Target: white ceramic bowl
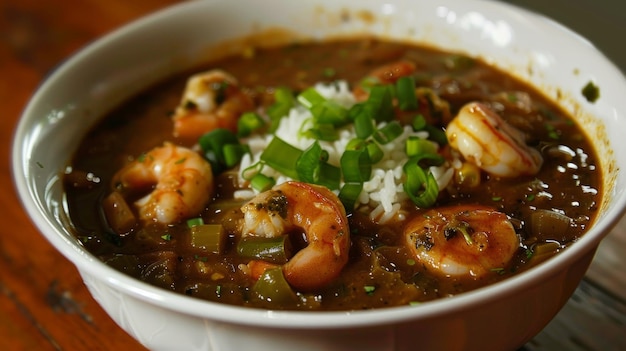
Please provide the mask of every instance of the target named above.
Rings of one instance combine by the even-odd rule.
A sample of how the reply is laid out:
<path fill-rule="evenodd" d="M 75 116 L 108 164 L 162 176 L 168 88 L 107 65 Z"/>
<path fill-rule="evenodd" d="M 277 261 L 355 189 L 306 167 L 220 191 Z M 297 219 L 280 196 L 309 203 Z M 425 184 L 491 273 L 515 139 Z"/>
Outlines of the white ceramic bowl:
<path fill-rule="evenodd" d="M 623 213 L 626 201 L 626 154 L 611 151 L 626 149 L 626 109 L 626 82 L 622 74 L 587 41 L 554 22 L 523 10 L 492 1 L 458 0 L 423 1 L 411 0 L 376 1 L 322 0 L 303 2 L 271 0 L 251 1 L 194 1 L 170 8 L 123 27 L 90 45 L 68 60 L 45 81 L 27 106 L 15 134 L 13 153 L 14 179 L 24 206 L 43 235 L 77 267 L 94 297 L 119 325 L 149 348 L 165 350 L 414 350 L 505 350 L 517 348 L 533 337 L 553 318 L 575 289 L 592 259 L 597 245 Z M 606 181 L 605 200 L 596 223 L 583 238 L 558 256 L 534 269 L 492 286 L 448 299 L 425 303 L 420 306 L 366 311 L 317 313 L 283 312 L 241 308 L 201 301 L 147 285 L 104 265 L 84 249 L 67 229 L 60 176 L 81 137 L 94 122 L 122 100 L 163 77 L 194 65 L 206 58 L 212 44 L 276 26 L 287 28 L 307 36 L 324 38 L 329 35 L 365 32 L 422 42 L 480 57 L 515 74 L 541 88 L 552 98 L 558 98 L 586 126 L 602 158 Z M 580 90 L 591 80 L 601 88 L 601 98 L 591 105 L 583 97 Z"/>

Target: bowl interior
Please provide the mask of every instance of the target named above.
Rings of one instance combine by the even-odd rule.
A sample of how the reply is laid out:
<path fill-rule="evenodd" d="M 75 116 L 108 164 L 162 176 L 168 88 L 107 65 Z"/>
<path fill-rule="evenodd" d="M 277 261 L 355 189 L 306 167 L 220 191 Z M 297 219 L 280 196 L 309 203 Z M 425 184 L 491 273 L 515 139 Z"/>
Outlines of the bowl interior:
<path fill-rule="evenodd" d="M 442 303 L 437 301 L 425 304 L 420 312 L 422 317 L 485 301 L 494 295 L 506 294 L 564 267 L 570 262 L 592 250 L 620 217 L 626 205 L 626 177 L 619 169 L 626 166 L 626 154 L 612 151 L 626 148 L 626 139 L 621 135 L 626 128 L 626 100 L 622 96 L 626 91 L 626 83 L 621 72 L 588 42 L 556 23 L 526 11 L 496 2 L 471 0 L 418 1 L 400 0 L 385 2 L 371 0 L 354 3 L 342 1 L 295 2 L 268 0 L 263 2 L 246 2 L 245 6 L 229 1 L 205 1 L 185 3 L 154 14 L 124 27 L 95 42 L 68 60 L 43 83 L 26 108 L 15 133 L 13 148 L 13 169 L 16 186 L 26 209 L 45 237 L 83 272 L 100 277 L 125 292 L 167 307 L 176 306 L 180 311 L 200 316 L 217 315 L 222 319 L 239 323 L 251 323 L 251 315 L 265 318 L 267 324 L 280 326 L 353 325 L 369 323 L 351 313 L 335 313 L 338 319 L 292 312 L 272 314 L 267 311 L 252 311 L 198 301 L 161 290 L 136 281 L 104 265 L 85 250 L 66 228 L 71 224 L 65 215 L 61 177 L 82 135 L 103 115 L 124 100 L 162 78 L 197 65 L 215 54 L 210 48 L 219 43 L 248 35 L 276 44 L 297 37 L 318 38 L 365 33 L 428 44 L 443 49 L 477 56 L 514 74 L 540 88 L 552 99 L 557 100 L 583 124 L 597 144 L 606 181 L 601 213 L 592 229 L 575 246 L 536 269 L 475 293 L 467 293 Z M 418 318 L 406 308 L 371 312 L 381 321 L 390 321 L 400 318 Z M 593 103 L 586 101 L 580 90 L 590 81 L 600 87 L 601 97 Z M 249 42 L 237 41 L 221 48 L 235 50 Z"/>

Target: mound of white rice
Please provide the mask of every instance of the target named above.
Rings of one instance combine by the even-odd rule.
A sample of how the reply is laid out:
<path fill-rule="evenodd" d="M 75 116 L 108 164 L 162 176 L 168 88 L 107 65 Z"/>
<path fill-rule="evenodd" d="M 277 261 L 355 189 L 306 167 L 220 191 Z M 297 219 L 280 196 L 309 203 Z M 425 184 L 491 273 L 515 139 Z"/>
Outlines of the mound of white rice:
<path fill-rule="evenodd" d="M 403 187 L 403 166 L 407 159 L 405 151 L 405 142 L 411 135 L 424 139 L 428 137 L 427 132 L 421 131 L 417 132 L 413 131 L 411 126 L 405 126 L 404 131 L 400 136 L 388 143 L 380 146 L 384 154 L 383 158 L 373 166 L 370 180 L 364 183 L 363 188 L 357 201 L 356 208 L 367 208 L 370 212 L 370 217 L 373 221 L 384 223 L 394 219 L 402 220 L 401 203 L 408 198 Z M 303 135 L 302 131 L 306 129 L 306 124 L 312 120 L 312 115 L 304 106 L 298 105 L 289 111 L 288 115 L 282 118 L 275 134 L 255 135 L 240 141 L 250 146 L 251 154 L 245 154 L 240 163 L 240 182 L 245 182 L 242 173 L 246 169 L 260 161 L 260 155 L 275 136 L 302 150 L 307 148 L 316 141 Z M 316 84 L 315 89 L 326 99 L 333 100 L 348 109 L 357 102 L 346 81 L 339 81 L 332 84 Z M 329 163 L 336 166 L 340 165 L 340 158 L 344 151 L 348 142 L 356 137 L 353 125 L 349 125 L 339 129 L 339 139 L 333 142 L 319 141 L 321 147 L 329 153 Z M 431 171 L 437 180 L 440 190 L 445 188 L 452 178 L 454 170 L 447 164 L 437 167 L 431 167 Z M 275 178 L 277 184 L 292 180 L 268 166 L 264 166 L 261 171 L 264 175 Z M 257 195 L 254 189 L 238 191 L 234 196 L 240 199 L 247 200 Z M 377 127 L 383 127 L 383 123 Z"/>

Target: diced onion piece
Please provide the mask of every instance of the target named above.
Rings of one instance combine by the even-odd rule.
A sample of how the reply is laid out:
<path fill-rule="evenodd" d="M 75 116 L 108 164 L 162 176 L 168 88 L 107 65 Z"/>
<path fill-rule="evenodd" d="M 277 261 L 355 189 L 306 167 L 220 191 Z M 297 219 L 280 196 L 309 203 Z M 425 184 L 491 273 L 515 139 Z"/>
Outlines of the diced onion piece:
<path fill-rule="evenodd" d="M 115 233 L 119 235 L 124 235 L 129 233 L 137 224 L 137 219 L 132 210 L 120 192 L 111 192 L 103 201 L 103 209 L 108 224 Z"/>
<path fill-rule="evenodd" d="M 538 238 L 543 239 L 549 238 L 552 239 L 559 239 L 567 235 L 569 229 L 573 222 L 571 218 L 565 215 L 555 211 L 542 209 L 537 209 L 530 214 L 530 225 L 531 233 Z"/>
<path fill-rule="evenodd" d="M 223 254 L 225 245 L 227 233 L 226 232 L 221 224 L 203 224 L 201 225 L 196 225 L 190 228 L 190 245 L 192 248 L 217 254 Z"/>
<path fill-rule="evenodd" d="M 472 163 L 468 162 L 463 162 L 460 168 L 456 169 L 454 177 L 456 183 L 464 187 L 469 188 L 474 188 L 481 184 L 481 171 L 479 167 Z"/>

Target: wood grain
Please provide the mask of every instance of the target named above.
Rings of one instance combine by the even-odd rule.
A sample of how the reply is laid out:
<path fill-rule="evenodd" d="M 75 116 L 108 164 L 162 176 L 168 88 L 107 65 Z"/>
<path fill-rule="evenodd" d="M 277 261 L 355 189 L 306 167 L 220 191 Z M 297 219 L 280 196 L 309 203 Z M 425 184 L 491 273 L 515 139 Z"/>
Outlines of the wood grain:
<path fill-rule="evenodd" d="M 0 198 L 1 215 L 0 252 L 0 350 L 140 350 L 144 348 L 117 326 L 90 296 L 74 266 L 57 252 L 37 231 L 23 210 L 14 190 L 10 170 L 10 144 L 16 123 L 30 96 L 45 77 L 66 58 L 93 40 L 132 20 L 177 2 L 173 0 L 137 0 L 131 1 L 85 0 L 42 1 L 38 0 L 5 0 L 0 3 L 0 99 L 2 103 L 2 115 L 0 119 L 0 141 L 3 152 L 0 156 L 0 183 L 5 192 Z"/>

